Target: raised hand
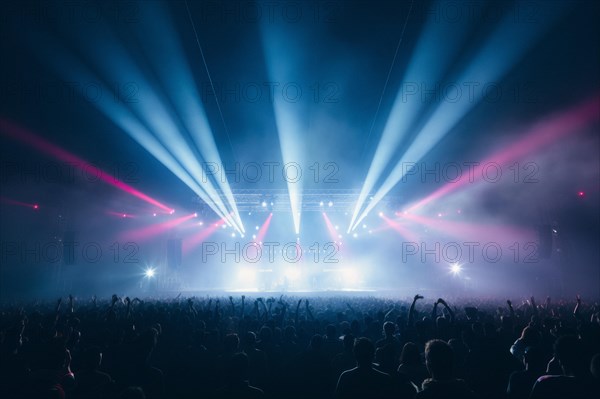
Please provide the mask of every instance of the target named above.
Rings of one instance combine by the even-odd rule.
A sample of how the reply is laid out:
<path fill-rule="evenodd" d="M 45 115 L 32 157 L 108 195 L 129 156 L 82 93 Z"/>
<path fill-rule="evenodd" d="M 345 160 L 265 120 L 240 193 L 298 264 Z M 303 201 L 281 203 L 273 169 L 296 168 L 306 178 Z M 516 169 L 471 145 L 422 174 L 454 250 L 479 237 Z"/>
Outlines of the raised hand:
<path fill-rule="evenodd" d="M 414 296 L 413 300 L 415 301 L 421 299 L 425 298 L 424 297 L 418 294 Z"/>

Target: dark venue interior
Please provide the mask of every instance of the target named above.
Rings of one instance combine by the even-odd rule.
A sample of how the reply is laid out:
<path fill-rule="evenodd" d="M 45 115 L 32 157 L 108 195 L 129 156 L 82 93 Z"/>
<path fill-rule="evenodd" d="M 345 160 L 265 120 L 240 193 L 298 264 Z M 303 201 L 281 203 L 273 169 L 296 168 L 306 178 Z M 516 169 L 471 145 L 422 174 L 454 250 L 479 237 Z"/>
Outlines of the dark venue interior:
<path fill-rule="evenodd" d="M 0 395 L 1 399 L 120 399 L 263 398 L 268 399 L 427 398 L 535 399 L 600 398 L 600 2 L 588 0 L 9 0 L 0 3 Z"/>

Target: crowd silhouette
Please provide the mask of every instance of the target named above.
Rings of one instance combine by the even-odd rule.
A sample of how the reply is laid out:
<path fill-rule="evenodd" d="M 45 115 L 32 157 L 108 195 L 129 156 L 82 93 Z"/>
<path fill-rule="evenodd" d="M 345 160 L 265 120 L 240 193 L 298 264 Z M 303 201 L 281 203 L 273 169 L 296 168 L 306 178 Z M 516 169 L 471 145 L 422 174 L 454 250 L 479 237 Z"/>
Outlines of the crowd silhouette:
<path fill-rule="evenodd" d="M 5 303 L 0 308 L 0 397 L 46 399 L 185 398 L 340 398 L 493 398 L 596 398 L 600 391 L 600 306 L 582 301 L 553 301 L 549 298 L 539 305 L 533 297 L 515 303 L 490 299 L 426 299 L 417 294 L 411 301 L 370 297 L 323 297 L 301 298 L 283 295 L 278 298 L 212 297 L 130 299 L 114 295 L 108 299 L 71 297 L 57 302 Z"/>

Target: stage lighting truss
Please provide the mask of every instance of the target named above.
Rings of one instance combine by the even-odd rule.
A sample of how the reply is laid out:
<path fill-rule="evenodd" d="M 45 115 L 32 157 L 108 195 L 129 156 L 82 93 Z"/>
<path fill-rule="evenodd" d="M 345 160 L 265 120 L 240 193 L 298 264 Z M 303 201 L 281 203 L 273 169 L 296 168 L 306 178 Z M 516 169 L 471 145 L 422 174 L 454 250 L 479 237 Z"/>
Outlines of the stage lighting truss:
<path fill-rule="evenodd" d="M 325 212 L 329 213 L 333 212 L 340 213 L 352 212 L 357 200 L 359 196 L 360 190 L 340 189 L 305 189 L 302 194 L 302 212 Z M 270 189 L 266 190 L 254 189 L 238 189 L 233 191 L 233 196 L 239 212 L 291 212 L 289 193 L 287 189 Z M 388 210 L 393 208 L 401 202 L 399 197 L 389 195 L 382 199 L 378 205 L 382 209 Z M 204 204 L 204 201 L 199 197 L 194 197 L 192 201 L 196 204 Z M 225 198 L 222 192 L 218 192 L 221 199 Z"/>

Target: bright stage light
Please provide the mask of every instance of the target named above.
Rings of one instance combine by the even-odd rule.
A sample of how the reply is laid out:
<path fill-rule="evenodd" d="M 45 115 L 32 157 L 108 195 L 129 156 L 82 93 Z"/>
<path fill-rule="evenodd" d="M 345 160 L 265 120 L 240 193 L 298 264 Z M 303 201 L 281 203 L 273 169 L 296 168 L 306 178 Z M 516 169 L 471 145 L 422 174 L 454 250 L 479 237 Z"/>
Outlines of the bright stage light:
<path fill-rule="evenodd" d="M 360 275 L 356 270 L 352 269 L 343 269 L 342 274 L 343 279 L 346 284 L 354 285 L 355 284 L 359 283 L 360 279 Z"/>
<path fill-rule="evenodd" d="M 298 268 L 294 268 L 290 267 L 291 268 L 286 269 L 284 274 L 286 275 L 284 276 L 290 280 L 296 280 L 300 278 L 301 276 L 301 272 Z"/>
<path fill-rule="evenodd" d="M 36 204 L 34 204 L 33 207 L 33 209 L 37 209 L 35 210 L 39 209 L 39 206 Z"/>
<path fill-rule="evenodd" d="M 253 269 L 249 268 L 240 268 L 238 272 L 238 278 L 243 281 L 248 283 L 253 282 L 256 278 L 256 273 Z"/>
<path fill-rule="evenodd" d="M 323 207 L 324 206 L 324 202 L 322 201 L 320 201 L 319 206 Z"/>
<path fill-rule="evenodd" d="M 450 272 L 454 275 L 458 275 L 460 274 L 462 270 L 462 266 L 460 264 L 456 263 L 452 263 L 450 266 Z"/>
<path fill-rule="evenodd" d="M 171 215 L 175 213 L 175 209 L 171 209 L 169 213 L 170 215 L 171 213 Z"/>
<path fill-rule="evenodd" d="M 196 211 L 194 214 L 194 217 L 198 217 L 198 215 Z"/>
<path fill-rule="evenodd" d="M 147 268 L 149 269 L 146 269 L 145 274 L 146 277 L 151 278 L 155 276 L 155 269 L 151 268 Z"/>
<path fill-rule="evenodd" d="M 332 207 L 333 206 L 333 202 L 331 201 L 329 201 L 328 204 L 329 207 Z"/>

